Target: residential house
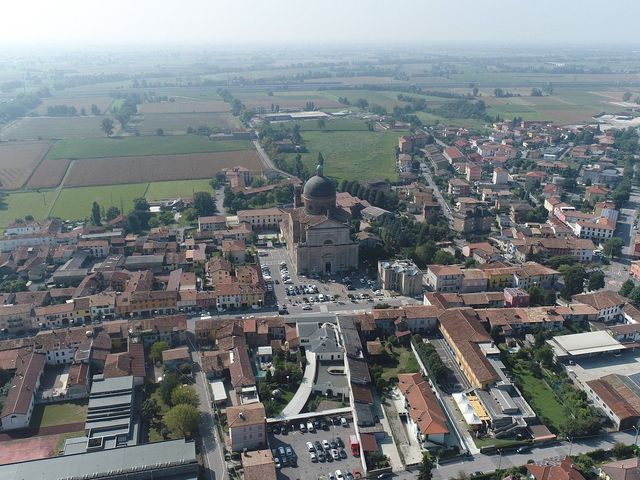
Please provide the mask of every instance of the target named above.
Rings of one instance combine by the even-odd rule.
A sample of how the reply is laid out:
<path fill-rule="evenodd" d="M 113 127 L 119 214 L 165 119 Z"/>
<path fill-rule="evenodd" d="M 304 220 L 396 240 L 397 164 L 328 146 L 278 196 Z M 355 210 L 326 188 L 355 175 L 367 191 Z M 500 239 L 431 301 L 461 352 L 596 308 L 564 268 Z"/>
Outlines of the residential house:
<path fill-rule="evenodd" d="M 257 402 L 245 405 L 227 407 L 226 412 L 230 449 L 234 452 L 243 452 L 245 449 L 249 451 L 263 448 L 267 445 L 266 430 L 266 417 L 264 404 Z"/>
<path fill-rule="evenodd" d="M 422 293 L 422 271 L 410 260 L 397 260 L 392 262 L 386 261 L 378 261 L 378 277 L 383 289 L 393 291 L 406 296 L 414 296 Z"/>

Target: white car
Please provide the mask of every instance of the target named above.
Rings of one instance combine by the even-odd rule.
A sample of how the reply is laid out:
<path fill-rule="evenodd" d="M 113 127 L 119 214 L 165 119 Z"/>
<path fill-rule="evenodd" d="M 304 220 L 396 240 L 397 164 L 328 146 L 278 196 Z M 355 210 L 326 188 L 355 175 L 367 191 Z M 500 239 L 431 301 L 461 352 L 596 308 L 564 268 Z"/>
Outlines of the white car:
<path fill-rule="evenodd" d="M 341 471 L 342 470 L 336 470 L 335 472 L 336 480 L 344 480 L 344 476 Z"/>
<path fill-rule="evenodd" d="M 318 458 L 315 452 L 309 452 L 311 462 L 316 463 L 314 462 L 318 462 Z"/>
<path fill-rule="evenodd" d="M 306 442 L 306 446 L 309 452 L 315 452 L 315 448 L 312 442 Z"/>
<path fill-rule="evenodd" d="M 279 459 L 276 455 L 276 457 L 274 457 L 274 462 L 276 470 L 281 468 L 281 464 Z"/>
<path fill-rule="evenodd" d="M 302 309 L 303 310 L 312 310 L 312 309 L 311 305 L 307 304 L 305 304 Z"/>

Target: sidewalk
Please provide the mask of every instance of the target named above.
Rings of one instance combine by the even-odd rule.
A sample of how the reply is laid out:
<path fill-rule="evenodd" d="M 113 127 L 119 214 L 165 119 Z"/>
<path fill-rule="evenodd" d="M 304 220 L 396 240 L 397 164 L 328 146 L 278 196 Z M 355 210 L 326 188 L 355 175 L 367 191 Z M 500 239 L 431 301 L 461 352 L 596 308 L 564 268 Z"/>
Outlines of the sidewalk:
<path fill-rule="evenodd" d="M 301 384 L 291 400 L 276 418 L 283 419 L 299 414 L 307 402 L 312 392 L 313 387 L 316 375 L 317 366 L 314 354 L 306 356 L 307 362 Z"/>

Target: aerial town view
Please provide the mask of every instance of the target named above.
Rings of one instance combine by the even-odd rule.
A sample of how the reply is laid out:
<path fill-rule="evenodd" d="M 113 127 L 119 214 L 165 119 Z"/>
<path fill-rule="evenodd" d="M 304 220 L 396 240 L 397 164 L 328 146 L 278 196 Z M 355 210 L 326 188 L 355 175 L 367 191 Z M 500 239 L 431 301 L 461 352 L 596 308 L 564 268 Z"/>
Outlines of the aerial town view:
<path fill-rule="evenodd" d="M 0 480 L 620 480 L 640 480 L 640 37 L 636 36 L 640 4 L 631 0 L 566 2 L 512 0 L 295 2 L 290 0 L 142 1 L 23 0 L 2 6 L 3 27 L 0 31 Z"/>

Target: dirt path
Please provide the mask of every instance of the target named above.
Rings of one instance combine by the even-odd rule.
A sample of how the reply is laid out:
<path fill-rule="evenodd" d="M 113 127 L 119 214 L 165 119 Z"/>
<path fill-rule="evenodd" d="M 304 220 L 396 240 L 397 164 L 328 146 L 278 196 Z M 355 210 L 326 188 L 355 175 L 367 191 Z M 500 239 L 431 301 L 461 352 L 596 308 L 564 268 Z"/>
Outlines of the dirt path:
<path fill-rule="evenodd" d="M 64 184 L 70 173 L 72 167 L 76 160 L 71 160 L 63 177 L 60 183 L 55 190 L 55 196 L 50 205 L 47 212 L 47 218 L 51 216 L 52 211 L 59 197 L 61 192 L 64 187 Z"/>
<path fill-rule="evenodd" d="M 7 433 L 0 434 L 0 442 L 32 437 L 37 436 L 43 436 L 67 433 L 80 431 L 84 429 L 85 422 L 76 422 L 71 424 L 58 425 L 36 428 L 30 428 L 22 429 Z"/>

